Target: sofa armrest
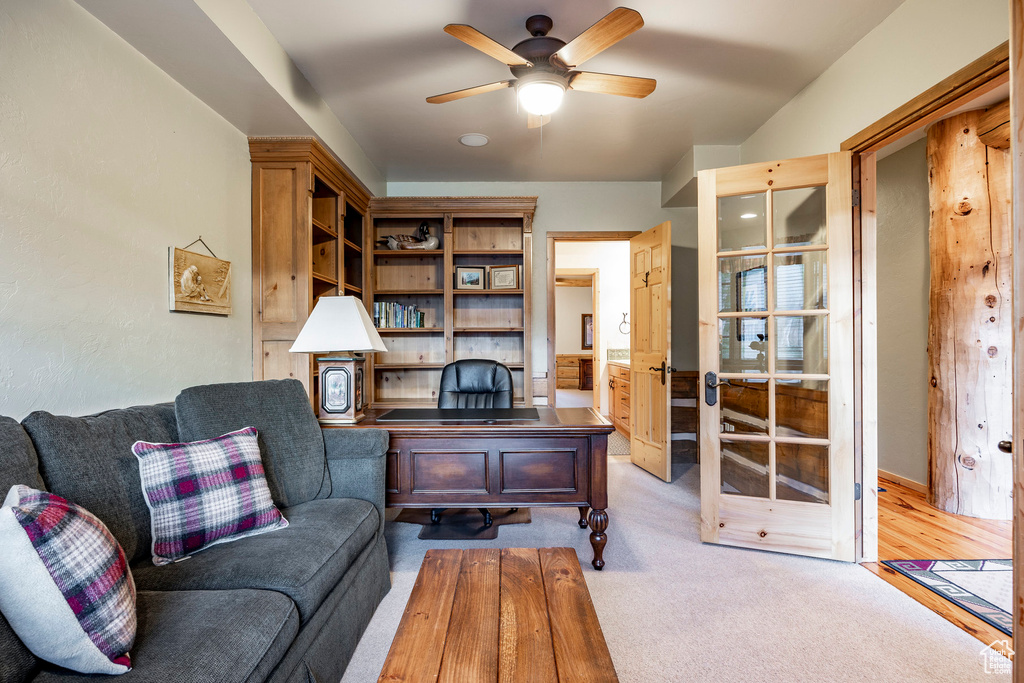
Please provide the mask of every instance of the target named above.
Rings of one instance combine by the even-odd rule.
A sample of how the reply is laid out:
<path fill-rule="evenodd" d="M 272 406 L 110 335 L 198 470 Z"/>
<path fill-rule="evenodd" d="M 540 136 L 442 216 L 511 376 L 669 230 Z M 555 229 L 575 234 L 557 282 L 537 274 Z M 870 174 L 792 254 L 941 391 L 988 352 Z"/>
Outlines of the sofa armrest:
<path fill-rule="evenodd" d="M 388 431 L 380 429 L 348 429 L 328 428 L 323 430 L 325 449 L 332 485 L 331 498 L 355 498 L 371 502 L 378 510 L 380 521 L 379 531 L 383 532 L 384 522 L 386 455 L 389 441 Z"/>

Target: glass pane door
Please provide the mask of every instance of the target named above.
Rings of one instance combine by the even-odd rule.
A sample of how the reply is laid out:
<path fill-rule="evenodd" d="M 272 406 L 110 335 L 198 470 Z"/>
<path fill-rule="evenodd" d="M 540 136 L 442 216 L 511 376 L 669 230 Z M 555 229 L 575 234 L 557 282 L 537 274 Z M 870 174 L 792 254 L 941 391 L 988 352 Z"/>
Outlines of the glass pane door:
<path fill-rule="evenodd" d="M 728 382 L 720 391 L 721 494 L 824 504 L 829 503 L 828 382 L 828 250 L 824 186 L 717 197 L 719 378 Z"/>
<path fill-rule="evenodd" d="M 847 152 L 699 172 L 700 353 L 705 382 L 701 418 L 702 541 L 853 561 L 855 552 L 853 381 L 853 280 L 851 158 Z"/>

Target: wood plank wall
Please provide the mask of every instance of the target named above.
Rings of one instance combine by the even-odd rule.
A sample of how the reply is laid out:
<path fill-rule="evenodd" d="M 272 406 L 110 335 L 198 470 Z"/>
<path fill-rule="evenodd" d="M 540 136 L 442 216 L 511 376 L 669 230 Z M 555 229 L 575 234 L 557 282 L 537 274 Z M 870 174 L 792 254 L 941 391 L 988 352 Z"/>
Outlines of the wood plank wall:
<path fill-rule="evenodd" d="M 699 373 L 695 371 L 678 371 L 671 374 L 671 444 L 673 457 L 684 461 L 699 462 L 699 409 L 700 405 L 699 390 Z"/>

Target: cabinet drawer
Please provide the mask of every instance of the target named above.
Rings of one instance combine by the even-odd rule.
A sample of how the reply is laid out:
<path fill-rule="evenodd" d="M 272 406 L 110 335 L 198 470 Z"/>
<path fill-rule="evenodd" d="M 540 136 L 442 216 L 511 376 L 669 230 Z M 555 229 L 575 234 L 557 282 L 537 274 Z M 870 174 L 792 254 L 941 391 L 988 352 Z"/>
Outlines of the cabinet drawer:
<path fill-rule="evenodd" d="M 609 364 L 609 376 L 618 379 L 628 382 L 630 378 L 630 369 L 619 365 Z"/>

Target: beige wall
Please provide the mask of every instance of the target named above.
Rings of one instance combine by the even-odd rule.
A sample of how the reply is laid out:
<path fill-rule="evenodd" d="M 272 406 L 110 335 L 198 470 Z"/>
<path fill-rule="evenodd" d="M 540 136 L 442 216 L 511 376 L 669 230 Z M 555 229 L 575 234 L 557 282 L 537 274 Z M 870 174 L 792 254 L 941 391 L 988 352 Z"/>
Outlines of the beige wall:
<path fill-rule="evenodd" d="M 570 354 L 577 355 L 590 352 L 582 348 L 581 315 L 593 313 L 592 287 L 557 287 L 555 292 L 556 354 Z"/>
<path fill-rule="evenodd" d="M 250 174 L 245 137 L 71 0 L 37 0 L 5 4 L 0 16 L 0 246 L 0 413 L 20 418 L 35 408 L 73 415 L 145 402 L 172 400 L 181 388 L 200 383 L 251 379 L 251 331 L 249 222 Z M 168 312 L 167 249 L 187 244 L 201 235 L 220 257 L 232 261 L 234 312 L 229 318 Z"/>
<path fill-rule="evenodd" d="M 741 145 L 741 159 L 745 163 L 838 151 L 842 142 L 1008 39 L 1009 35 L 1009 12 L 1006 0 L 908 0 L 781 109 Z M 926 482 L 927 464 L 920 451 L 927 448 L 927 432 L 921 416 L 926 414 L 926 387 L 920 386 L 922 362 L 926 363 L 928 265 L 921 262 L 921 249 L 927 250 L 927 227 L 900 213 L 909 208 L 890 195 L 890 221 L 900 222 L 904 228 L 886 232 L 880 223 L 878 272 L 879 342 L 879 467 L 917 481 Z M 901 173 L 920 166 L 920 158 L 905 156 L 880 163 L 879 176 L 888 165 L 889 192 L 911 192 L 908 182 L 896 180 Z M 887 385 L 906 392 L 904 402 Z M 906 386 L 885 374 L 895 371 Z M 920 186 L 912 191 L 920 202 Z M 880 209 L 879 223 L 888 219 Z M 894 325 L 902 326 L 906 334 L 899 333 Z M 879 182 L 880 203 L 884 188 Z"/>
<path fill-rule="evenodd" d="M 660 182 L 635 182 L 579 183 L 557 182 L 490 183 L 486 182 L 423 182 L 419 183 L 388 183 L 388 196 L 538 196 L 538 205 L 534 223 L 533 278 L 533 320 L 532 359 L 535 372 L 544 372 L 547 362 L 546 236 L 548 231 L 643 231 L 665 221 L 672 221 L 672 245 L 695 250 L 697 243 L 697 217 L 695 208 L 662 208 Z M 696 269 L 673 269 L 672 295 L 673 312 L 682 311 L 687 318 L 673 321 L 673 358 L 696 358 L 696 348 L 681 348 L 676 339 L 696 345 Z M 678 369 L 690 369 L 672 361 Z"/>
<path fill-rule="evenodd" d="M 929 197 L 926 140 L 923 139 L 879 161 L 877 170 L 878 214 L 878 251 L 877 270 L 879 413 L 879 469 L 925 484 L 928 476 L 927 444 L 928 434 L 927 414 L 929 283 Z"/>
<path fill-rule="evenodd" d="M 741 159 L 745 163 L 838 151 L 840 143 L 1009 38 L 1009 10 L 1006 0 L 907 0 L 781 109 L 741 145 Z"/>

